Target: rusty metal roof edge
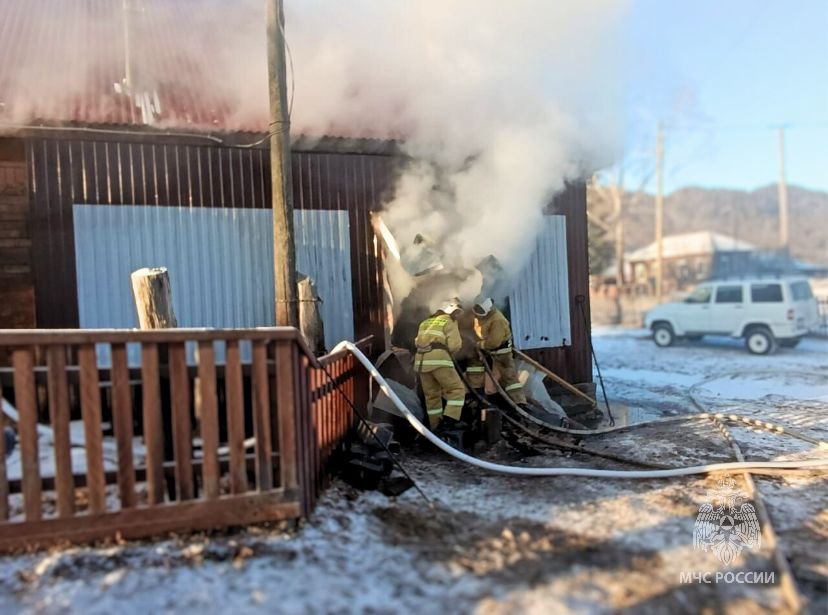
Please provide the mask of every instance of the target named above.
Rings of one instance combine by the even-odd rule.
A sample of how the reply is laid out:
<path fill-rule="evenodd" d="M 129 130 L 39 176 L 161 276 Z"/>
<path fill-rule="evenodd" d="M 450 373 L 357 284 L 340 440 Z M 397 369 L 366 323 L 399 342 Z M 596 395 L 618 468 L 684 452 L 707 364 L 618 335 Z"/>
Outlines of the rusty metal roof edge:
<path fill-rule="evenodd" d="M 35 138 L 39 136 L 68 139 L 93 136 L 121 137 L 138 140 L 149 139 L 159 139 L 179 141 L 209 142 L 229 147 L 268 149 L 267 133 L 260 132 L 228 131 L 171 130 L 149 126 L 141 127 L 133 125 L 103 124 L 95 125 L 68 123 L 18 124 L 5 124 L 0 121 L 0 137 Z M 351 153 L 368 155 L 403 156 L 402 141 L 395 139 L 348 137 L 333 135 L 314 136 L 306 134 L 292 135 L 291 149 L 296 152 L 333 153 Z"/>

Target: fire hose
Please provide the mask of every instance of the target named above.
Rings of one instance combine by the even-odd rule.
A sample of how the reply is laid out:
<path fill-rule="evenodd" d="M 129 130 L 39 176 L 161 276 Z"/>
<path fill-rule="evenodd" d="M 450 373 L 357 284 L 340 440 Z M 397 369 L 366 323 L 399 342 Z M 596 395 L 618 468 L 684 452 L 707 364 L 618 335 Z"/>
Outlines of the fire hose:
<path fill-rule="evenodd" d="M 650 463 L 592 450 L 578 445 L 570 444 L 552 439 L 527 427 L 522 423 L 505 413 L 501 413 L 502 418 L 515 429 L 537 441 L 556 448 L 569 451 L 607 459 L 613 461 L 641 467 L 665 469 L 666 466 Z M 477 401 L 485 406 L 488 402 L 468 381 L 456 361 L 454 361 L 457 372 L 471 394 Z M 538 425 L 545 426 L 544 422 L 538 421 Z M 486 364 L 482 356 L 480 360 Z"/>
<path fill-rule="evenodd" d="M 642 479 L 668 478 L 717 472 L 750 471 L 760 473 L 764 470 L 806 470 L 817 469 L 828 471 L 828 459 L 814 459 L 795 461 L 760 461 L 720 463 L 702 465 L 660 470 L 611 470 L 588 468 L 556 467 L 552 468 L 532 467 L 518 467 L 494 463 L 479 459 L 455 449 L 432 433 L 405 405 L 370 361 L 355 344 L 343 340 L 334 348 L 333 353 L 347 350 L 368 370 L 379 386 L 406 419 L 414 430 L 438 448 L 456 459 L 485 470 L 507 474 L 522 476 L 573 476 L 595 478 Z"/>
<path fill-rule="evenodd" d="M 547 423 L 531 415 L 514 403 L 498 382 L 487 363 L 483 361 L 484 368 L 494 384 L 500 395 L 508 405 L 525 419 L 538 424 L 549 430 L 576 436 L 599 435 L 634 429 L 659 423 L 674 422 L 682 422 L 696 419 L 717 420 L 732 424 L 740 424 L 763 429 L 777 435 L 785 435 L 808 443 L 821 448 L 828 448 L 828 442 L 814 438 L 799 431 L 778 424 L 740 416 L 732 413 L 711 413 L 703 406 L 694 393 L 694 389 L 713 379 L 709 379 L 696 384 L 690 389 L 689 396 L 692 402 L 701 412 L 696 414 L 660 418 L 642 423 L 596 429 L 577 429 L 561 427 Z M 720 375 L 716 379 L 730 374 Z"/>

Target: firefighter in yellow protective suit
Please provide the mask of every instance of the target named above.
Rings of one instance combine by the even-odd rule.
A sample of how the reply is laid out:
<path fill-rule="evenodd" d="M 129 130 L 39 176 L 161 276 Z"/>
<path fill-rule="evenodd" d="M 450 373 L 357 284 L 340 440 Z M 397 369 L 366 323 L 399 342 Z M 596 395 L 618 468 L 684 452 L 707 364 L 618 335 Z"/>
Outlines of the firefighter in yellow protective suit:
<path fill-rule="evenodd" d="M 475 317 L 474 328 L 478 339 L 477 345 L 484 355 L 491 358 L 493 366 L 497 366 L 499 374 L 499 383 L 513 401 L 517 404 L 526 404 L 526 399 L 522 383 L 518 380 L 512 349 L 512 337 L 510 323 L 502 313 L 495 307 L 492 298 L 487 298 L 474 305 L 473 312 Z M 480 360 L 471 360 L 466 369 L 466 378 L 472 388 L 479 389 L 484 388 L 485 374 L 485 368 Z"/>
<path fill-rule="evenodd" d="M 435 429 L 442 423 L 447 428 L 460 421 L 466 391 L 465 386 L 455 368 L 451 355 L 461 349 L 462 342 L 456 320 L 462 313 L 462 308 L 458 301 L 448 301 L 437 309 L 433 315 L 420 323 L 418 333 L 415 339 L 416 350 L 414 367 L 419 375 L 425 398 L 426 409 L 431 429 Z M 443 399 L 447 400 L 444 411 Z"/>

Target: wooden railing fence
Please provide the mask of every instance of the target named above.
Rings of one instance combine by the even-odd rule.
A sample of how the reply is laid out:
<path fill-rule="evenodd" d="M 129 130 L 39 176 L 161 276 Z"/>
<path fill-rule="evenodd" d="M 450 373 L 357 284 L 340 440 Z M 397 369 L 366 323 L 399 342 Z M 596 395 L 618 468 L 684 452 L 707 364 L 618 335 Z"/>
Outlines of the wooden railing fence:
<path fill-rule="evenodd" d="M 0 437 L 0 550 L 6 551 L 67 541 L 76 542 L 114 537 L 135 538 L 175 531 L 188 531 L 308 516 L 327 480 L 331 456 L 353 423 L 353 412 L 335 383 L 357 404 L 366 405 L 367 375 L 349 353 L 315 359 L 295 329 L 275 327 L 263 329 L 208 330 L 178 329 L 147 331 L 121 330 L 0 330 L 0 350 L 10 350 L 10 364 L 0 366 L 0 396 L 6 400 L 0 423 L 15 426 L 20 448 L 7 458 Z"/>

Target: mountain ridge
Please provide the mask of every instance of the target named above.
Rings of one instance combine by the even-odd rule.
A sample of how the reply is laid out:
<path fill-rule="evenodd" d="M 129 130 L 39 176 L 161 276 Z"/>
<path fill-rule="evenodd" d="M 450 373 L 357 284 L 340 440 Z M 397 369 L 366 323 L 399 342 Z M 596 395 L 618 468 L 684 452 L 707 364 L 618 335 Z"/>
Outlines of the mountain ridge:
<path fill-rule="evenodd" d="M 668 235 L 699 231 L 715 231 L 755 245 L 764 249 L 772 249 L 778 246 L 778 193 L 776 183 L 748 191 L 725 188 L 683 187 L 664 197 L 664 235 Z M 823 264 L 828 263 L 828 193 L 792 185 L 788 186 L 790 253 L 796 258 L 804 261 Z M 624 224 L 626 251 L 631 251 L 651 243 L 654 236 L 654 195 L 646 193 L 635 194 L 627 193 L 623 218 Z"/>

